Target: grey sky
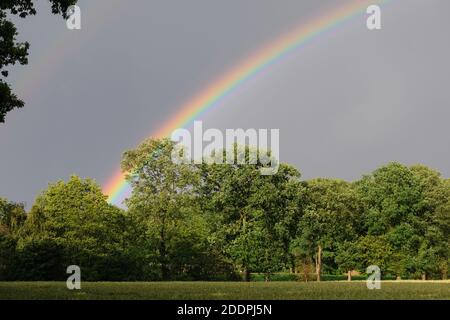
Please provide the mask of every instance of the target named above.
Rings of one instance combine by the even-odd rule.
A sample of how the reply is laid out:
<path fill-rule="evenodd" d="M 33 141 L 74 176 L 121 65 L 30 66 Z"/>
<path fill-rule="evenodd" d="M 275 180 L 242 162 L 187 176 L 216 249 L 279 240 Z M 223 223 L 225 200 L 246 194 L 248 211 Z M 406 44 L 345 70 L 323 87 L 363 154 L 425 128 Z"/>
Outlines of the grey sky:
<path fill-rule="evenodd" d="M 47 3 L 40 1 L 38 16 L 19 21 L 20 38 L 31 42 L 30 65 L 12 70 L 11 81 L 17 93 L 26 100 L 26 108 L 9 113 L 6 124 L 0 125 L 0 195 L 30 205 L 39 191 L 55 180 L 66 179 L 73 173 L 94 178 L 103 184 L 118 166 L 122 151 L 133 147 L 168 119 L 186 101 L 239 62 L 294 27 L 337 6 L 346 0 L 229 0 L 225 1 L 197 0 L 80 0 L 83 17 L 82 31 L 67 31 L 63 19 L 50 15 Z M 407 164 L 424 163 L 450 177 L 450 130 L 448 123 L 450 116 L 450 37 L 449 0 L 394 0 L 382 10 L 383 30 L 371 32 L 365 28 L 365 17 L 356 18 L 316 40 L 248 83 L 202 119 L 205 127 L 224 128 L 280 128 L 281 160 L 296 165 L 305 178 L 328 176 L 352 180 L 384 163 L 396 160 Z"/>

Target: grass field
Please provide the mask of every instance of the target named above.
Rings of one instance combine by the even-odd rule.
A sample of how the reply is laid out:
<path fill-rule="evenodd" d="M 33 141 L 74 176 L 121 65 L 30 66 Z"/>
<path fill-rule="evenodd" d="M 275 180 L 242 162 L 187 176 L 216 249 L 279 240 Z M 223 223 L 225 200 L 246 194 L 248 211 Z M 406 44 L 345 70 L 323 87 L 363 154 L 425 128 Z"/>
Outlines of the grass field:
<path fill-rule="evenodd" d="M 253 282 L 249 283 L 237 282 L 128 282 L 121 283 L 117 282 L 104 282 L 94 283 L 83 282 L 81 290 L 75 291 L 69 291 L 63 282 L 0 282 L 0 299 L 136 299 L 180 299 L 184 300 L 207 299 L 231 300 L 252 299 L 348 299 L 441 299 L 450 300 L 450 281 L 431 282 L 413 281 L 409 282 L 383 281 L 380 290 L 368 290 L 364 281 L 356 282 L 325 282 L 317 283 L 277 282 L 263 283 Z"/>

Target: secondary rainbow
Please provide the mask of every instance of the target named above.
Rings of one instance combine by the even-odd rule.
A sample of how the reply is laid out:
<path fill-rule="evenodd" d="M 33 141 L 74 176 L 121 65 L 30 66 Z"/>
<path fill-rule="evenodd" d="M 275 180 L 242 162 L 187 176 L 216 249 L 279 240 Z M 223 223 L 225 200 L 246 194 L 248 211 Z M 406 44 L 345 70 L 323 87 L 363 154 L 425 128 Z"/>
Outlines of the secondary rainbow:
<path fill-rule="evenodd" d="M 85 25 L 82 21 L 82 30 L 71 31 L 67 29 L 64 20 L 60 19 L 56 27 L 61 29 L 61 33 L 53 38 L 45 49 L 35 54 L 30 54 L 30 65 L 22 69 L 16 85 L 19 96 L 25 99 L 25 101 L 30 100 L 38 90 L 42 89 L 52 77 L 54 74 L 63 70 L 63 63 L 71 63 L 67 59 L 70 55 L 69 53 L 82 50 L 83 46 L 88 44 L 89 40 L 95 39 L 104 28 L 118 17 L 121 11 L 125 6 L 125 2 L 110 2 L 107 7 L 100 1 L 87 4 L 83 4 L 81 8 L 83 17 L 84 12 L 89 12 L 90 16 L 95 18 Z M 79 32 L 83 32 L 83 37 L 76 36 Z"/>
<path fill-rule="evenodd" d="M 233 92 L 245 82 L 257 75 L 270 66 L 280 61 L 289 54 L 320 35 L 333 29 L 351 18 L 365 13 L 368 6 L 373 4 L 382 5 L 390 0 L 357 0 L 337 8 L 302 25 L 263 48 L 238 65 L 181 107 L 179 111 L 174 115 L 160 128 L 150 136 L 156 138 L 169 137 L 172 131 L 178 128 L 185 127 L 201 117 L 204 112 L 212 110 L 228 95 Z M 130 194 L 130 188 L 125 179 L 125 175 L 118 169 L 105 185 L 103 189 L 108 196 L 109 203 L 119 204 Z"/>

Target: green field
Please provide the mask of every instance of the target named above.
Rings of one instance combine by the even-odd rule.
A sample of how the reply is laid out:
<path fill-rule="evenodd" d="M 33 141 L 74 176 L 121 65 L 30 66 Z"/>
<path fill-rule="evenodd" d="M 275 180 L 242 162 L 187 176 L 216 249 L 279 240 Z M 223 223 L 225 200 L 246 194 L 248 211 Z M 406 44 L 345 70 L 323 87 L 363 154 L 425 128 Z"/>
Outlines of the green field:
<path fill-rule="evenodd" d="M 299 283 L 295 282 L 252 282 L 248 283 L 238 282 L 121 282 L 114 282 L 82 283 L 82 289 L 77 291 L 69 291 L 63 282 L 0 282 L 0 299 L 165 299 L 221 299 L 225 300 L 240 299 L 357 299 L 441 299 L 450 300 L 450 282 L 432 281 L 423 282 L 419 281 L 404 282 L 388 281 L 382 282 L 381 290 L 368 290 L 364 281 L 344 282 Z"/>

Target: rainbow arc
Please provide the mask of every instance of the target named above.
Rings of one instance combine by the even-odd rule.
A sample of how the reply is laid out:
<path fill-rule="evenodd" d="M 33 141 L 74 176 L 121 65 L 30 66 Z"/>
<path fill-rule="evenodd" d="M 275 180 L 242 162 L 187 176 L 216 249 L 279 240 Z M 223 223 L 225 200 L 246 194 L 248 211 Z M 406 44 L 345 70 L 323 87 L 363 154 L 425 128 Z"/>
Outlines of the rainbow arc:
<path fill-rule="evenodd" d="M 196 120 L 201 118 L 204 113 L 217 107 L 224 98 L 237 89 L 245 82 L 259 74 L 264 70 L 279 62 L 290 53 L 302 47 L 313 39 L 341 25 L 352 18 L 366 13 L 366 9 L 371 5 L 382 5 L 391 0 L 356 0 L 339 7 L 303 24 L 264 47 L 229 71 L 186 103 L 162 126 L 149 136 L 156 138 L 169 137 L 174 129 L 188 126 Z M 125 179 L 125 175 L 119 169 L 112 176 L 103 188 L 105 193 L 109 196 L 108 201 L 113 204 L 120 204 L 130 192 L 130 188 Z"/>

